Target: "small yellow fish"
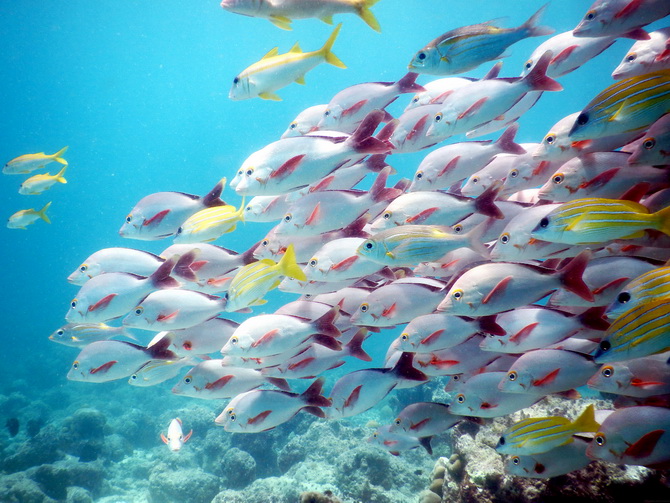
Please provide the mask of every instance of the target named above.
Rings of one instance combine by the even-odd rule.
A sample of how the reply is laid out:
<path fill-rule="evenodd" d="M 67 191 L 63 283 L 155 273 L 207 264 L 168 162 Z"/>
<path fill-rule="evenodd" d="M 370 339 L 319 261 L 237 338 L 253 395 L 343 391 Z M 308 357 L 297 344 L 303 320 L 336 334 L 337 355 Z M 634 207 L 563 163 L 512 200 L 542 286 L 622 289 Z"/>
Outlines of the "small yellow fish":
<path fill-rule="evenodd" d="M 63 176 L 67 168 L 66 164 L 56 175 L 46 174 L 40 174 L 32 176 L 22 183 L 19 189 L 19 193 L 23 195 L 38 195 L 49 189 L 56 183 L 66 184 L 67 180 Z"/>
<path fill-rule="evenodd" d="M 35 170 L 43 168 L 50 163 L 55 161 L 67 166 L 67 161 L 61 157 L 66 151 L 68 148 L 67 146 L 53 154 L 49 155 L 44 153 L 28 154 L 17 157 L 7 162 L 3 168 L 3 173 L 8 174 L 24 174 L 29 173 Z"/>
<path fill-rule="evenodd" d="M 245 309 L 249 306 L 265 304 L 267 301 L 263 299 L 267 292 L 277 287 L 284 275 L 302 281 L 307 281 L 306 276 L 296 261 L 296 255 L 292 244 L 287 247 L 284 257 L 277 263 L 270 259 L 264 259 L 244 266 L 237 272 L 230 285 L 226 295 L 227 299 L 226 311 L 230 312 Z"/>
<path fill-rule="evenodd" d="M 33 223 L 40 218 L 49 224 L 51 222 L 46 213 L 52 202 L 48 202 L 41 210 L 37 211 L 33 209 L 21 210 L 9 217 L 7 227 L 13 229 L 26 229 L 26 226 Z"/>
<path fill-rule="evenodd" d="M 347 68 L 340 59 L 331 52 L 333 45 L 341 27 L 341 22 L 336 27 L 329 38 L 321 49 L 309 52 L 303 52 L 297 42 L 288 53 L 279 54 L 277 46 L 268 52 L 261 60 L 248 67 L 235 78 L 229 94 L 229 98 L 236 101 L 258 97 L 269 100 L 281 101 L 281 98 L 273 92 L 294 82 L 305 84 L 305 74 L 323 61 L 341 68 Z"/>
<path fill-rule="evenodd" d="M 239 221 L 244 221 L 245 198 L 243 197 L 241 205 L 238 209 L 231 205 L 217 206 L 202 209 L 191 216 L 181 225 L 174 240 L 175 243 L 186 243 L 209 242 L 215 240 L 224 234 L 234 231 Z"/>

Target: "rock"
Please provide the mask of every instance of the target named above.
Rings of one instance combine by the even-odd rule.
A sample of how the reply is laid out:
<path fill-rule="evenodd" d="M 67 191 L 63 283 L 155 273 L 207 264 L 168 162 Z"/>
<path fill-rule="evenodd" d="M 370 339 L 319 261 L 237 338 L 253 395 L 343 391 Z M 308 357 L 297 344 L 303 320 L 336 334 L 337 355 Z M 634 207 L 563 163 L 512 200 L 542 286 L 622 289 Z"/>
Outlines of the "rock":
<path fill-rule="evenodd" d="M 308 492 L 300 494 L 300 503 L 341 503 L 341 501 L 333 495 L 331 491 L 327 491 L 323 493 L 322 493 L 312 491 Z"/>
<path fill-rule="evenodd" d="M 21 444 L 16 453 L 8 456 L 4 460 L 0 460 L 0 468 L 4 471 L 12 473 L 22 471 L 34 466 L 54 462 L 61 458 L 62 454 L 58 448 L 58 444 L 53 440 L 58 437 L 59 431 L 55 426 L 49 425 L 41 430 L 36 436 Z"/>
<path fill-rule="evenodd" d="M 231 448 L 225 454 L 222 461 L 223 471 L 227 481 L 226 486 L 233 489 L 238 489 L 243 488 L 253 482 L 256 477 L 256 462 L 250 454 L 238 448 Z"/>
<path fill-rule="evenodd" d="M 0 477 L 0 495 L 2 503 L 56 503 L 56 501 L 45 494 L 36 482 L 27 477 L 25 473 L 22 472 Z"/>
<path fill-rule="evenodd" d="M 90 493 L 85 489 L 81 487 L 73 486 L 67 487 L 67 492 L 66 503 L 93 503 L 93 499 Z"/>
<path fill-rule="evenodd" d="M 187 468 L 171 471 L 164 464 L 160 464 L 152 470 L 149 480 L 149 491 L 151 495 L 152 501 L 163 502 L 210 503 L 220 490 L 218 478 L 212 475 L 197 469 Z"/>

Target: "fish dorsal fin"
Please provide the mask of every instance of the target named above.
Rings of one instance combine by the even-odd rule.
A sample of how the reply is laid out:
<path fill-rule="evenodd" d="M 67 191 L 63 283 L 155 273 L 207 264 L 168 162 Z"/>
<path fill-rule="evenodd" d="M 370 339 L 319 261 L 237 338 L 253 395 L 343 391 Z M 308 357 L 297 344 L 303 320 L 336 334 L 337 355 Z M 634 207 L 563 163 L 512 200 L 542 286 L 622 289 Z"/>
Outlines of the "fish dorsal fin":
<path fill-rule="evenodd" d="M 305 79 L 305 75 L 301 75 L 295 79 L 295 82 L 301 85 L 305 85 L 306 83 Z"/>
<path fill-rule="evenodd" d="M 272 49 L 261 58 L 261 60 L 267 59 L 278 55 L 278 47 L 275 47 Z"/>
<path fill-rule="evenodd" d="M 298 42 L 297 41 L 289 51 L 289 53 L 301 53 L 303 52 Z"/>

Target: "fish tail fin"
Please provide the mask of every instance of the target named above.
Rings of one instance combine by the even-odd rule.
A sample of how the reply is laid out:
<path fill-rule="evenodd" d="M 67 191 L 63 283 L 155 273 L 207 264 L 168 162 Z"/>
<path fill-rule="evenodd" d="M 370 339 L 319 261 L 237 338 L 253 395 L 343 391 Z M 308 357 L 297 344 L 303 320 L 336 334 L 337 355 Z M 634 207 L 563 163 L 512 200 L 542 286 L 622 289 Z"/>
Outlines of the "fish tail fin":
<path fill-rule="evenodd" d="M 331 407 L 332 401 L 324 396 L 322 393 L 325 380 L 322 376 L 313 382 L 304 393 L 299 396 L 308 406 L 323 407 Z"/>
<path fill-rule="evenodd" d="M 240 220 L 244 222 L 244 211 L 246 204 L 246 197 L 244 194 L 239 208 L 236 212 L 236 213 Z"/>
<path fill-rule="evenodd" d="M 305 274 L 297 263 L 296 256 L 293 244 L 291 244 L 287 247 L 286 251 L 280 260 L 278 264 L 280 270 L 283 275 L 287 276 L 300 281 L 307 281 Z"/>
<path fill-rule="evenodd" d="M 389 370 L 402 379 L 418 381 L 424 381 L 428 380 L 428 376 L 413 366 L 414 353 L 403 352 L 395 366 Z"/>
<path fill-rule="evenodd" d="M 46 212 L 49 208 L 51 204 L 51 202 L 47 202 L 44 207 L 37 212 L 37 213 L 41 219 L 50 224 L 51 222 L 49 218 L 46 213 Z"/>
<path fill-rule="evenodd" d="M 416 79 L 418 76 L 418 74 L 413 72 L 409 72 L 399 80 L 396 83 L 397 88 L 399 93 L 412 93 L 425 92 L 425 88 L 422 86 L 416 83 Z"/>
<path fill-rule="evenodd" d="M 514 141 L 516 134 L 518 131 L 519 126 L 518 122 L 515 122 L 507 128 L 499 138 L 496 142 L 500 149 L 505 153 L 517 154 L 520 155 L 526 153 L 526 150 L 520 145 Z"/>
<path fill-rule="evenodd" d="M 339 329 L 335 326 L 334 321 L 338 318 L 340 310 L 338 306 L 336 305 L 318 319 L 314 321 L 314 326 L 319 334 L 327 335 L 333 337 L 340 337 L 341 333 Z"/>
<path fill-rule="evenodd" d="M 394 199 L 399 196 L 401 192 L 397 189 L 385 187 L 387 180 L 392 168 L 390 166 L 382 169 L 373 183 L 369 192 L 372 198 L 375 203 Z"/>
<path fill-rule="evenodd" d="M 658 230 L 665 234 L 670 235 L 670 206 L 669 206 L 653 214 L 657 220 L 658 224 Z"/>
<path fill-rule="evenodd" d="M 174 274 L 191 282 L 197 281 L 197 274 L 192 268 L 193 264 L 199 256 L 201 252 L 199 248 L 194 248 L 180 256 L 174 267 Z"/>
<path fill-rule="evenodd" d="M 467 237 L 469 248 L 479 254 L 483 257 L 487 258 L 491 255 L 483 241 L 485 233 L 490 227 L 494 219 L 492 218 L 488 218 L 473 228 L 465 237 Z"/>
<path fill-rule="evenodd" d="M 546 51 L 540 58 L 537 63 L 524 78 L 524 80 L 532 91 L 561 91 L 563 88 L 561 84 L 552 78 L 547 76 L 546 73 L 552 57 L 552 51 Z"/>
<path fill-rule="evenodd" d="M 391 150 L 391 145 L 387 142 L 372 136 L 384 117 L 384 111 L 376 109 L 369 112 L 364 118 L 353 133 L 347 140 L 355 151 L 359 153 L 372 154 L 388 154 Z"/>
<path fill-rule="evenodd" d="M 226 177 L 224 177 L 211 189 L 209 193 L 202 198 L 202 202 L 205 207 L 212 207 L 216 206 L 225 205 L 225 203 L 220 197 L 222 193 L 227 181 Z"/>
<path fill-rule="evenodd" d="M 178 261 L 179 256 L 175 255 L 162 263 L 150 277 L 151 282 L 155 287 L 160 289 L 167 288 L 173 288 L 181 286 L 179 282 L 170 276 Z"/>
<path fill-rule="evenodd" d="M 372 357 L 363 350 L 362 345 L 365 340 L 367 336 L 367 329 L 361 328 L 354 336 L 346 346 L 349 355 L 364 361 L 368 362 L 372 361 Z"/>
<path fill-rule="evenodd" d="M 369 26 L 374 30 L 381 33 L 381 28 L 378 21 L 370 9 L 374 5 L 380 0 L 361 0 L 358 6 L 357 11 L 358 16 Z"/>
<path fill-rule="evenodd" d="M 66 146 L 60 150 L 53 155 L 53 160 L 62 164 L 66 166 L 68 165 L 68 162 L 61 156 L 67 151 L 68 147 L 69 146 Z"/>
<path fill-rule="evenodd" d="M 522 29 L 526 30 L 529 37 L 541 36 L 553 34 L 555 30 L 553 28 L 545 26 L 538 26 L 538 22 L 543 15 L 549 4 L 548 3 L 543 6 L 534 14 L 522 25 Z"/>
<path fill-rule="evenodd" d="M 346 65 L 332 52 L 332 47 L 338 35 L 342 25 L 342 22 L 336 26 L 331 35 L 326 42 L 320 51 L 323 55 L 327 63 L 340 68 L 347 69 Z"/>
<path fill-rule="evenodd" d="M 66 184 L 67 182 L 63 175 L 64 175 L 66 170 L 68 166 L 66 163 L 63 167 L 55 176 L 56 181 L 60 183 Z"/>
<path fill-rule="evenodd" d="M 557 271 L 557 273 L 562 284 L 566 289 L 574 293 L 584 299 L 590 302 L 594 301 L 593 294 L 582 278 L 585 269 L 592 255 L 591 250 L 584 250 L 571 260 L 563 267 Z"/>
<path fill-rule="evenodd" d="M 582 413 L 573 423 L 574 430 L 578 432 L 595 432 L 599 430 L 600 424 L 596 421 L 595 416 L 595 412 L 594 405 L 590 404 Z"/>

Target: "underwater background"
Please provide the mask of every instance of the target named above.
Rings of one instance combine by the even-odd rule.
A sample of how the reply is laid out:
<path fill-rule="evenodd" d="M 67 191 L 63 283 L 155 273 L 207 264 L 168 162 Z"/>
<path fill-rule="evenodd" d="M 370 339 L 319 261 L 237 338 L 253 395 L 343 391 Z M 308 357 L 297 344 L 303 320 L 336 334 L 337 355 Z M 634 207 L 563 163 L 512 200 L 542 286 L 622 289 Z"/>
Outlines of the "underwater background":
<path fill-rule="evenodd" d="M 89 501 L 110 503 L 161 502 L 293 502 L 305 491 L 330 491 L 344 502 L 414 502 L 429 484 L 436 459 L 452 454 L 449 435 L 433 440 L 433 457 L 419 448 L 396 458 L 366 443 L 370 421 L 387 422 L 408 402 L 431 399 L 440 382 L 392 394 L 373 410 L 352 418 L 327 422 L 302 414 L 271 432 L 254 435 L 231 435 L 212 422 L 225 403 L 171 395 L 169 382 L 150 388 L 135 388 L 123 380 L 98 384 L 67 381 L 66 375 L 78 350 L 53 343 L 46 337 L 59 327 L 77 288 L 65 279 L 88 255 L 104 247 L 125 246 L 160 253 L 170 242 L 125 240 L 117 233 L 128 211 L 145 195 L 162 190 L 204 195 L 225 175 L 229 181 L 247 156 L 278 138 L 300 110 L 326 102 L 341 89 L 362 82 L 399 80 L 415 52 L 436 36 L 452 28 L 504 17 L 505 27 L 519 26 L 543 4 L 532 0 L 510 2 L 423 0 L 382 0 L 372 8 L 383 30 L 377 34 L 353 14 L 335 16 L 344 25 L 332 51 L 349 67 L 345 70 L 322 64 L 306 76 L 306 86 L 293 84 L 279 91 L 283 101 L 231 101 L 227 95 L 234 76 L 277 45 L 283 54 L 298 40 L 305 51 L 321 47 L 333 28 L 315 19 L 293 21 L 293 31 L 282 31 L 264 19 L 243 17 L 222 10 L 217 1 L 6 0 L 0 3 L 0 156 L 7 161 L 24 153 L 55 152 L 67 145 L 67 181 L 38 196 L 19 196 L 20 177 L 0 176 L 0 214 L 7 218 L 18 209 L 40 208 L 50 200 L 51 226 L 39 221 L 24 231 L 0 227 L 0 249 L 3 293 L 0 312 L 3 319 L 0 392 L 1 418 L 17 418 L 20 432 L 12 438 L 4 428 L 0 433 L 0 502 Z M 633 42 L 621 38 L 601 55 L 559 80 L 565 91 L 545 94 L 520 121 L 516 142 L 539 142 L 552 124 L 581 107 L 612 82 L 610 74 Z M 559 33 L 575 27 L 591 2 L 583 0 L 553 0 L 540 22 Z M 364 348 L 375 358 L 371 364 L 355 361 L 327 375 L 326 390 L 345 371 L 380 364 L 398 330 L 385 330 L 369 339 Z M 241 252 L 265 236 L 273 225 L 249 222 L 214 243 Z M 546 37 L 524 39 L 509 49 L 500 76 L 518 76 L 530 54 Z M 180 452 L 171 453 L 159 439 L 173 417 L 179 417 L 194 436 Z M 412 174 L 427 151 L 393 156 L 389 162 L 397 171 L 388 185 Z M 298 297 L 275 290 L 268 295 L 269 303 L 253 313 L 269 312 Z M 412 95 L 403 95 L 387 109 L 397 117 Z M 227 187 L 221 198 L 237 207 L 242 199 Z M 489 70 L 493 62 L 464 75 L 480 78 Z M 246 315 L 233 313 L 225 316 L 242 322 Z M 137 333 L 145 345 L 153 334 Z M 433 79 L 422 74 L 419 84 Z"/>

